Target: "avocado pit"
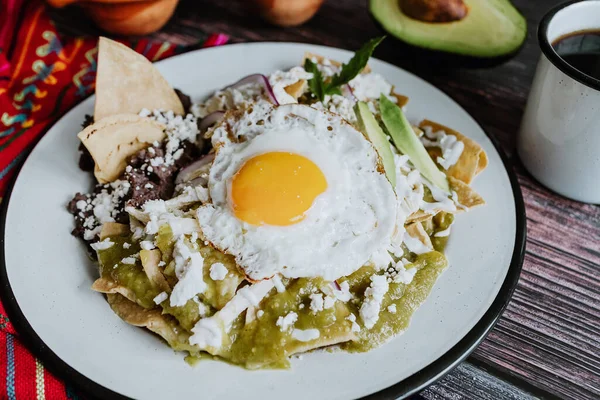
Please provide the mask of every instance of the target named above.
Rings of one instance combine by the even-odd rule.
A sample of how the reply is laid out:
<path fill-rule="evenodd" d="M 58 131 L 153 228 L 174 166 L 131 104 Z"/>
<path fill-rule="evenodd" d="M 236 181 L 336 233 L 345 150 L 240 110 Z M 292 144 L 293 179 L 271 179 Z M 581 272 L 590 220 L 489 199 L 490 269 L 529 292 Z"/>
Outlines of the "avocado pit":
<path fill-rule="evenodd" d="M 463 0 L 398 0 L 400 8 L 408 17 L 424 22 L 433 23 L 442 23 L 459 21 L 466 17 L 468 12 L 468 8 Z"/>

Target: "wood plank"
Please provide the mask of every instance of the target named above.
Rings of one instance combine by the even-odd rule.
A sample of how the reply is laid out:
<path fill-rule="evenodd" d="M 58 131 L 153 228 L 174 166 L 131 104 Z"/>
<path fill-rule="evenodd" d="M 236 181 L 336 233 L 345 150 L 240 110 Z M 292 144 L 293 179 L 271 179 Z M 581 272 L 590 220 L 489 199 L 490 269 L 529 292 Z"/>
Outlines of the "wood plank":
<path fill-rule="evenodd" d="M 437 400 L 446 399 L 452 399 L 454 400 L 465 399 L 498 400 L 499 399 L 530 400 L 537 399 L 538 397 L 521 389 L 505 380 L 500 379 L 494 375 L 466 361 L 458 367 L 450 374 L 438 382 L 432 385 L 413 398 L 416 399 Z"/>

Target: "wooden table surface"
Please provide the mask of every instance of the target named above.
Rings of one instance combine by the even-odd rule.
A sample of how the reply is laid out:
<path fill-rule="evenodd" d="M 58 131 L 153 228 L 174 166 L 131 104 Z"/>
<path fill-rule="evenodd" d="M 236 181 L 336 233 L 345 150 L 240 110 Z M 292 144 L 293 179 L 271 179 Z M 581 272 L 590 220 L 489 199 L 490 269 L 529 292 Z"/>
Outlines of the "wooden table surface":
<path fill-rule="evenodd" d="M 518 55 L 502 65 L 489 69 L 448 68 L 388 38 L 377 50 L 375 56 L 412 72 L 446 92 L 479 121 L 490 135 L 499 140 L 509 157 L 514 159 L 526 206 L 528 235 L 526 256 L 520 281 L 511 301 L 499 322 L 487 338 L 463 364 L 443 379 L 420 393 L 417 397 L 428 399 L 452 399 L 545 398 L 600 399 L 600 207 L 567 200 L 542 187 L 527 174 L 515 153 L 516 136 L 539 54 L 536 36 L 537 24 L 545 12 L 555 4 L 555 0 L 515 0 L 515 4 L 527 18 L 529 26 L 527 42 Z M 244 1 L 182 0 L 173 19 L 154 37 L 187 45 L 196 42 L 203 31 L 229 34 L 232 42 L 263 41 L 290 41 L 320 44 L 354 50 L 367 40 L 382 33 L 368 14 L 366 0 L 327 0 L 317 15 L 301 27 L 284 29 L 271 26 L 248 14 Z M 100 34 L 83 16 L 78 9 L 73 7 L 52 12 L 58 26 L 64 33 Z"/>

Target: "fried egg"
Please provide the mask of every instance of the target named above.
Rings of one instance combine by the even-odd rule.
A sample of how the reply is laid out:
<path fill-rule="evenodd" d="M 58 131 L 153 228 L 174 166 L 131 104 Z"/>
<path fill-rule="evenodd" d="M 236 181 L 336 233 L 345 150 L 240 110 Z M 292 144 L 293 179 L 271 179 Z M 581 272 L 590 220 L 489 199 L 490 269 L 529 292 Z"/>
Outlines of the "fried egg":
<path fill-rule="evenodd" d="M 332 280 L 348 275 L 374 260 L 385 260 L 392 236 L 397 228 L 397 197 L 383 171 L 378 154 L 370 142 L 358 131 L 338 116 L 303 105 L 294 104 L 276 107 L 257 105 L 243 112 L 232 113 L 212 131 L 212 140 L 216 153 L 208 178 L 210 202 L 199 207 L 196 214 L 203 237 L 216 248 L 235 257 L 237 263 L 251 280 L 262 280 L 278 274 L 288 278 L 317 277 Z"/>

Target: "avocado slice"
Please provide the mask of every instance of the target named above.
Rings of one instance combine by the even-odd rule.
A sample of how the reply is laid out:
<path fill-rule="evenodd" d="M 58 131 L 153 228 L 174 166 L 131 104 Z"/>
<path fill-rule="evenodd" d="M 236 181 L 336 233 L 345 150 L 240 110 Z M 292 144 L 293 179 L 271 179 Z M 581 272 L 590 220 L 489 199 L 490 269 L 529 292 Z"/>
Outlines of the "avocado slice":
<path fill-rule="evenodd" d="M 370 12 L 386 31 L 401 40 L 412 45 L 434 50 L 481 58 L 491 58 L 505 56 L 516 52 L 524 42 L 527 32 L 526 20 L 514 7 L 509 0 L 370 0 Z M 465 8 L 460 8 L 455 3 L 464 3 Z M 448 3 L 454 4 L 448 11 Z"/>
<path fill-rule="evenodd" d="M 396 183 L 396 168 L 394 159 L 387 136 L 381 128 L 365 102 L 359 101 L 354 107 L 360 129 L 364 133 L 374 146 L 381 157 L 387 178 L 395 187 Z"/>
<path fill-rule="evenodd" d="M 382 94 L 380 97 L 380 108 L 382 120 L 396 147 L 402 153 L 408 156 L 413 165 L 418 169 L 421 174 L 431 181 L 434 185 L 448 193 L 450 192 L 449 184 L 446 175 L 440 171 L 433 161 L 422 143 L 414 132 L 410 124 L 403 113 L 403 110 Z"/>

